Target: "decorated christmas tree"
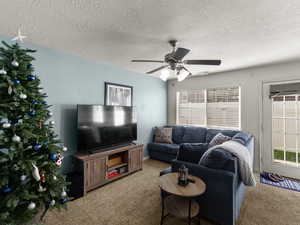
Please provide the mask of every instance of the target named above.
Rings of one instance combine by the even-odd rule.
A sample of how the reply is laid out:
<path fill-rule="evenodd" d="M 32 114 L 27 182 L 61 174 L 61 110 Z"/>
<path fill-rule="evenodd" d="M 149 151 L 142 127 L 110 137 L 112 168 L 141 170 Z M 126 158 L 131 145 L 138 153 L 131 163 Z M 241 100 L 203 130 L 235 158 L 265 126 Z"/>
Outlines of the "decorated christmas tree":
<path fill-rule="evenodd" d="M 10 45 L 3 41 L 3 47 L 0 47 L 0 224 L 28 224 L 41 210 L 46 213 L 47 209 L 66 207 L 66 203 L 68 199 L 66 192 L 66 182 L 64 177 L 59 173 L 59 169 L 62 163 L 63 157 L 63 151 L 67 150 L 58 139 L 53 130 L 54 121 L 49 121 L 52 114 L 49 110 L 49 106 L 45 100 L 47 96 L 43 91 L 40 85 L 40 80 L 34 72 L 34 68 L 31 63 L 35 59 L 30 55 L 36 51 L 22 48 L 18 42 Z M 24 37 L 20 34 L 13 40 L 21 41 Z"/>

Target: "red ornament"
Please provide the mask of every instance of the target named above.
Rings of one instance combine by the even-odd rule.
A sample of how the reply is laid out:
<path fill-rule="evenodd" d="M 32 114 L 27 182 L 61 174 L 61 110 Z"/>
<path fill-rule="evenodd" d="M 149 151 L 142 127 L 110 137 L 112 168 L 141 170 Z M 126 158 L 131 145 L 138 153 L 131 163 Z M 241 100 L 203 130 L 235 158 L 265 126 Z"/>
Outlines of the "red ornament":
<path fill-rule="evenodd" d="M 58 167 L 60 167 L 62 164 L 63 158 L 64 158 L 62 154 L 60 153 L 57 154 L 57 158 L 56 162 L 55 162 Z"/>
<path fill-rule="evenodd" d="M 41 171 L 40 174 L 41 179 L 40 180 L 41 183 L 45 183 L 46 182 L 45 171 Z"/>

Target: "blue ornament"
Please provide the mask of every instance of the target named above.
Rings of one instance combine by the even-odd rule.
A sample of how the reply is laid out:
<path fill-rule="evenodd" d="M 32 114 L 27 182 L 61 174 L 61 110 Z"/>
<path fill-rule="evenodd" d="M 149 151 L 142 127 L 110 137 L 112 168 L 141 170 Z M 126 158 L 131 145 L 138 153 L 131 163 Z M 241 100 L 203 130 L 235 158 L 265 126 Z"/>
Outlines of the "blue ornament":
<path fill-rule="evenodd" d="M 30 81 L 32 81 L 36 79 L 37 78 L 33 75 L 29 74 L 28 76 L 27 74 L 27 79 Z"/>
<path fill-rule="evenodd" d="M 9 187 L 7 187 L 3 189 L 3 191 L 4 193 L 8 193 L 12 191 L 13 190 Z"/>
<path fill-rule="evenodd" d="M 42 101 L 42 104 L 46 105 L 47 103 L 47 101 Z"/>
<path fill-rule="evenodd" d="M 20 84 L 20 80 L 16 79 L 11 80 L 14 82 L 12 83 L 19 84 Z"/>
<path fill-rule="evenodd" d="M 27 69 L 30 69 L 32 66 L 32 64 L 28 64 L 27 67 Z"/>
<path fill-rule="evenodd" d="M 28 115 L 33 116 L 37 115 L 36 114 L 36 112 L 35 111 L 32 111 L 28 112 Z"/>
<path fill-rule="evenodd" d="M 51 160 L 56 160 L 57 158 L 57 154 L 55 153 L 51 153 L 50 152 L 49 157 Z"/>
<path fill-rule="evenodd" d="M 60 202 L 62 204 L 64 204 L 68 202 L 68 200 L 66 199 L 61 199 Z"/>
<path fill-rule="evenodd" d="M 41 144 L 37 144 L 36 145 L 35 144 L 33 148 L 36 152 L 37 151 L 43 146 Z"/>
<path fill-rule="evenodd" d="M 31 104 L 35 105 L 39 103 L 37 101 L 33 101 L 32 100 Z"/>

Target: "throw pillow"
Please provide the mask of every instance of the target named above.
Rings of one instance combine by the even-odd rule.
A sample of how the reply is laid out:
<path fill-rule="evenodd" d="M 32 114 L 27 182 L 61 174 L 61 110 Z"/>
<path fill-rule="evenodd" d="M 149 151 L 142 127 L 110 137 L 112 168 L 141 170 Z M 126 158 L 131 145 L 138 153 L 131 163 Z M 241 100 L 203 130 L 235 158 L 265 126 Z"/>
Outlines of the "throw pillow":
<path fill-rule="evenodd" d="M 241 132 L 237 133 L 234 137 L 233 135 L 232 140 L 238 142 L 243 145 L 246 146 L 250 139 L 251 139 L 251 135 L 245 132 Z"/>
<path fill-rule="evenodd" d="M 210 142 L 208 147 L 210 148 L 214 146 L 219 145 L 229 140 L 231 140 L 231 137 L 221 134 L 223 133 L 218 133 Z"/>
<path fill-rule="evenodd" d="M 220 148 L 217 148 L 215 149 L 207 155 L 201 158 L 199 164 L 207 167 L 213 169 L 223 169 L 226 164 L 232 157 L 231 153 L 227 152 Z"/>
<path fill-rule="evenodd" d="M 208 144 L 204 143 L 199 143 L 195 144 L 194 142 L 193 144 L 187 143 L 183 143 L 185 144 L 181 144 L 176 159 L 182 161 L 193 163 L 198 163 L 200 159 L 204 153 L 207 149 L 208 148 Z"/>
<path fill-rule="evenodd" d="M 207 129 L 206 140 L 205 142 L 207 143 L 211 143 L 210 142 L 218 133 L 222 133 L 222 134 L 227 136 L 232 137 L 238 133 L 239 132 L 241 131 L 235 130 L 231 130 L 215 129 Z"/>
<path fill-rule="evenodd" d="M 170 144 L 174 143 L 172 141 L 172 128 L 162 127 L 156 127 L 155 130 L 155 142 L 158 143 L 166 143 Z"/>

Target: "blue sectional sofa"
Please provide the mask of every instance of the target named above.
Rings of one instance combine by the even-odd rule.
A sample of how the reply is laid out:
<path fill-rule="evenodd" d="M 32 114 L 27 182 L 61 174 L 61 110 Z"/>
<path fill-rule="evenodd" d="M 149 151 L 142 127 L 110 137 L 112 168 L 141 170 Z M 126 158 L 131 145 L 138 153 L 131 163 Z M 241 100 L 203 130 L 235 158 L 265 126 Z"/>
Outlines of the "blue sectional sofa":
<path fill-rule="evenodd" d="M 156 143 L 154 142 L 148 143 L 147 149 L 148 148 L 150 158 L 168 162 L 172 162 L 176 158 L 179 148 L 180 144 L 185 143 L 209 143 L 216 134 L 220 132 L 228 136 L 232 137 L 240 131 L 234 130 L 230 130 L 208 129 L 203 127 L 183 126 L 165 126 L 172 128 L 172 138 L 173 144 L 161 143 Z"/>
<path fill-rule="evenodd" d="M 236 137 L 239 142 L 238 136 L 244 132 L 233 130 L 226 130 L 208 129 L 200 127 L 193 127 L 173 126 L 173 140 L 174 144 L 169 144 L 149 143 L 148 147 L 151 158 L 171 162 L 171 167 L 160 173 L 176 172 L 184 164 L 189 170 L 190 174 L 200 177 L 206 184 L 206 192 L 197 199 L 201 208 L 201 215 L 210 220 L 222 225 L 234 225 L 239 215 L 240 209 L 244 198 L 245 190 L 245 186 L 241 181 L 239 175 L 237 158 L 222 149 L 216 149 L 215 154 L 216 158 L 211 160 L 211 165 L 204 166 L 197 163 L 203 154 L 203 150 L 218 132 L 231 137 Z M 247 139 L 243 143 L 249 151 L 253 162 L 254 144 L 254 138 L 248 135 Z M 178 150 L 179 154 L 177 155 Z"/>

